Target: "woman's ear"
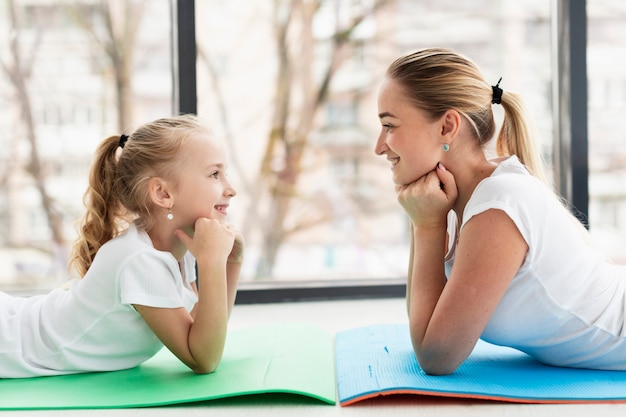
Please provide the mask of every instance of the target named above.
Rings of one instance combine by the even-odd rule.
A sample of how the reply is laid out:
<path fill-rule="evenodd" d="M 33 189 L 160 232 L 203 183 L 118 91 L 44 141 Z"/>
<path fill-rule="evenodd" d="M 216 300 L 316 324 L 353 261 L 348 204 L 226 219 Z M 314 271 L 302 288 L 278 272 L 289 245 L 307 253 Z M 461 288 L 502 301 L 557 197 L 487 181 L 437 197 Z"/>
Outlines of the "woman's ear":
<path fill-rule="evenodd" d="M 166 208 L 170 207 L 173 203 L 173 198 L 169 188 L 168 183 L 161 178 L 157 177 L 151 177 L 148 184 L 150 198 L 155 205 L 161 207 Z"/>
<path fill-rule="evenodd" d="M 441 118 L 441 134 L 443 138 L 443 142 L 450 144 L 452 142 L 459 132 L 461 127 L 461 115 L 455 110 L 450 109 L 445 112 Z"/>

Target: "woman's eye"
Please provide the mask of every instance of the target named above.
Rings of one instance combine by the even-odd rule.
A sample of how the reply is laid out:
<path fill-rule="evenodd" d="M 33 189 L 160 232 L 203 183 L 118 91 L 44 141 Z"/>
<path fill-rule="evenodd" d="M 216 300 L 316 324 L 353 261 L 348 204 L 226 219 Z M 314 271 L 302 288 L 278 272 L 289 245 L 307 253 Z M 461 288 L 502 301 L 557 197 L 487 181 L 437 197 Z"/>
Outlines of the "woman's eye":
<path fill-rule="evenodd" d="M 389 124 L 383 124 L 383 127 L 387 133 L 388 132 L 391 130 L 392 126 Z"/>

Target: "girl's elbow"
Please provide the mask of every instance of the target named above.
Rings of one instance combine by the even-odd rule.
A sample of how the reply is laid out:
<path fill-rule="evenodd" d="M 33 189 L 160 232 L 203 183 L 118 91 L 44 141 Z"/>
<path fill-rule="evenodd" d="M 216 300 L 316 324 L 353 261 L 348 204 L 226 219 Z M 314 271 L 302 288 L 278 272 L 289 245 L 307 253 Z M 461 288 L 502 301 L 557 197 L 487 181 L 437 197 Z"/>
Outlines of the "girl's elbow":
<path fill-rule="evenodd" d="M 215 355 L 217 356 L 204 358 L 204 359 L 199 361 L 197 360 L 192 363 L 188 365 L 194 373 L 199 374 L 209 374 L 215 372 L 219 365 L 221 361 L 221 355 Z"/>
<path fill-rule="evenodd" d="M 215 372 L 219 364 L 219 361 L 215 363 L 211 362 L 204 364 L 193 364 L 195 365 L 190 367 L 195 374 L 209 374 Z"/>

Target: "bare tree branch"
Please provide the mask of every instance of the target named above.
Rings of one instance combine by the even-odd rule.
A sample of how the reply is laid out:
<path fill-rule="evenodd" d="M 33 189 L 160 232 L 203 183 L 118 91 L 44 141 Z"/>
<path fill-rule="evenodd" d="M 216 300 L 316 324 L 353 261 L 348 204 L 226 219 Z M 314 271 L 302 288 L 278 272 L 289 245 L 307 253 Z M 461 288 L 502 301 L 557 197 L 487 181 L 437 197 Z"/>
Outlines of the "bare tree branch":
<path fill-rule="evenodd" d="M 278 67 L 273 121 L 261 167 L 260 182 L 265 185 L 271 203 L 261 223 L 264 238 L 261 258 L 257 270 L 257 275 L 261 277 L 270 275 L 279 247 L 289 234 L 316 225 L 332 217 L 325 213 L 317 217 L 315 221 L 303 220 L 289 228 L 285 226 L 292 202 L 297 196 L 295 189 L 303 169 L 302 161 L 309 144 L 309 140 L 316 115 L 328 98 L 332 81 L 338 70 L 348 57 L 346 47 L 352 44 L 354 32 L 359 25 L 388 1 L 378 0 L 373 6 L 357 16 L 345 27 L 338 27 L 331 39 L 331 51 L 327 66 L 323 73 L 322 81 L 311 91 L 312 70 L 314 57 L 310 54 L 316 45 L 312 35 L 312 23 L 316 13 L 320 10 L 322 1 L 293 0 L 288 3 L 275 1 L 275 25 Z M 297 50 L 293 50 L 294 40 L 289 37 L 294 26 L 300 29 L 301 33 L 297 43 Z M 298 86 L 301 90 L 300 106 L 297 110 L 292 102 L 292 95 Z M 251 201 L 251 214 L 258 206 L 257 201 L 261 194 L 260 187 L 256 187 L 255 193 Z M 281 162 L 280 167 L 275 166 L 278 158 Z M 295 128 L 290 130 L 290 121 Z"/>
<path fill-rule="evenodd" d="M 66 244 L 62 228 L 62 218 L 46 188 L 45 177 L 43 169 L 43 163 L 40 156 L 34 121 L 30 96 L 27 84 L 28 78 L 32 73 L 32 68 L 26 67 L 19 42 L 20 25 L 14 0 L 8 0 L 11 31 L 12 35 L 9 44 L 9 48 L 12 61 L 12 65 L 3 64 L 3 68 L 9 77 L 14 89 L 22 120 L 26 130 L 26 137 L 30 145 L 30 162 L 26 168 L 33 178 L 37 189 L 41 197 L 43 207 L 52 235 L 53 242 L 61 247 Z M 32 57 L 28 61 L 31 66 L 35 63 Z"/>
<path fill-rule="evenodd" d="M 103 67 L 103 71 L 111 70 L 115 87 L 116 107 L 118 118 L 118 129 L 121 133 L 131 124 L 132 118 L 132 77 L 133 53 L 141 19 L 144 13 L 145 0 L 123 0 L 123 2 L 114 0 L 101 0 L 93 10 L 102 20 L 102 33 L 98 32 L 96 26 L 89 21 L 89 15 L 77 3 L 73 8 L 73 14 L 76 18 L 78 23 L 94 42 L 97 47 L 94 53 L 96 58 L 101 55 L 97 51 L 102 51 L 108 60 L 108 66 Z"/>

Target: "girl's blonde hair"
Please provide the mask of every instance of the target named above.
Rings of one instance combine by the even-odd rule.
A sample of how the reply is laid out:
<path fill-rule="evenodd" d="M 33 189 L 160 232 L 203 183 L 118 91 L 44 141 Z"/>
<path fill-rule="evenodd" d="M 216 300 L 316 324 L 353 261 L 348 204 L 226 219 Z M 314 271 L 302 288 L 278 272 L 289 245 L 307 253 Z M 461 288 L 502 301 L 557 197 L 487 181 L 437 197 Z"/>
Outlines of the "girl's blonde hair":
<path fill-rule="evenodd" d="M 185 153 L 180 151 L 189 142 L 200 135 L 210 134 L 209 128 L 193 115 L 183 115 L 169 118 L 163 118 L 143 125 L 130 135 L 127 141 L 122 143 L 119 136 L 108 137 L 98 147 L 90 170 L 88 187 L 84 195 L 84 203 L 87 210 L 80 223 L 79 235 L 73 246 L 69 264 L 81 277 L 85 275 L 100 247 L 126 229 L 129 222 L 136 221 L 139 227 L 149 229 L 152 224 L 154 206 L 150 198 L 148 186 L 150 178 L 159 177 L 176 181 L 179 167 L 184 161 Z"/>
<path fill-rule="evenodd" d="M 477 66 L 468 59 L 449 49 L 437 48 L 429 48 L 412 53 L 399 58 L 391 64 L 387 71 L 387 77 L 396 82 L 402 87 L 406 96 L 418 108 L 428 113 L 434 118 L 440 117 L 448 110 L 453 109 L 459 112 L 471 125 L 476 140 L 482 148 L 494 137 L 496 126 L 492 109 L 493 91 L 492 85 L 485 80 Z M 544 164 L 536 140 L 536 136 L 521 100 L 517 95 L 504 90 L 501 96 L 500 103 L 504 110 L 504 117 L 501 129 L 496 142 L 496 149 L 499 156 L 516 155 L 532 174 L 545 182 Z"/>

